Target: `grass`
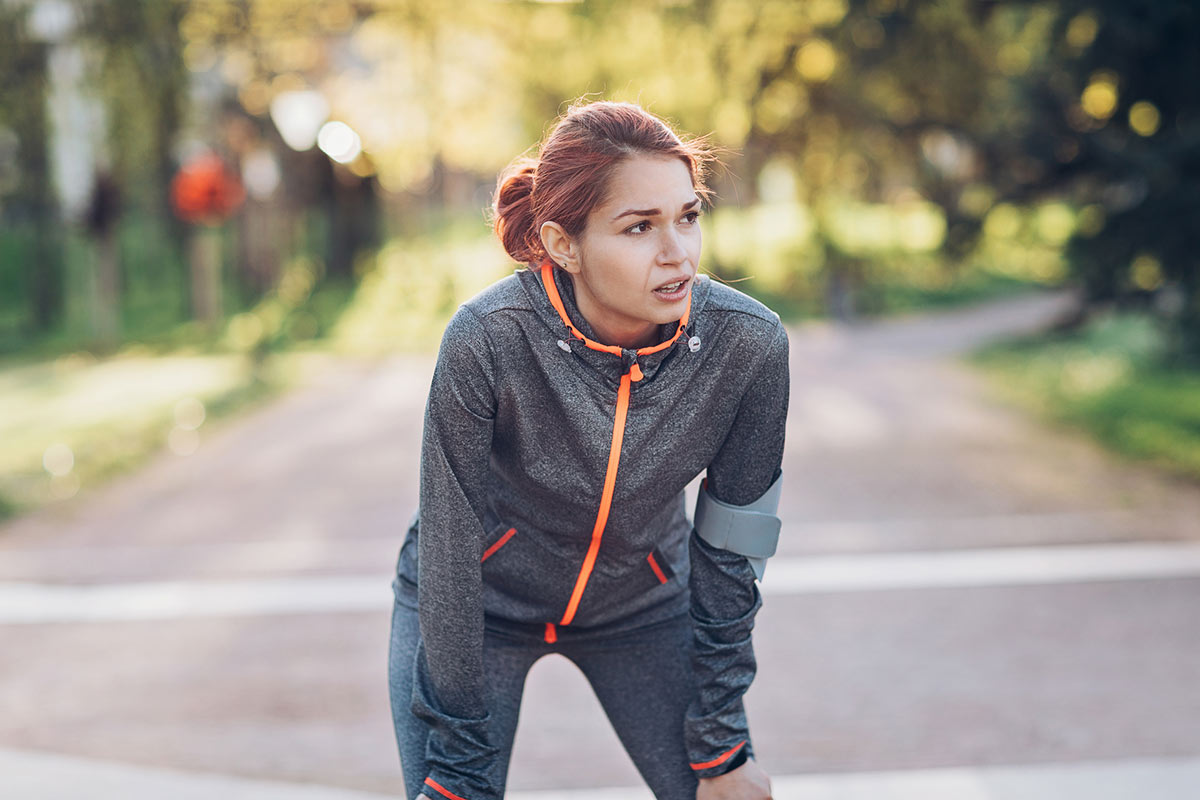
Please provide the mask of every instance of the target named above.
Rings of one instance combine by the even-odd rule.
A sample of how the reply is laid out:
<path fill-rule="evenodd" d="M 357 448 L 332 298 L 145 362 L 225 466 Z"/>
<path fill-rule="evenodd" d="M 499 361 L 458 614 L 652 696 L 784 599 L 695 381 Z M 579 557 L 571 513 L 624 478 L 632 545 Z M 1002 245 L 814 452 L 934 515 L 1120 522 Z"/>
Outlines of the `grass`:
<path fill-rule="evenodd" d="M 295 258 L 283 268 L 277 287 L 251 307 L 232 314 L 213 332 L 193 322 L 141 326 L 127 318 L 125 331 L 130 340 L 114 353 L 96 355 L 79 347 L 79 340 L 64 331 L 0 358 L 0 520 L 33 510 L 130 471 L 164 449 L 183 455 L 192 451 L 219 419 L 228 418 L 281 394 L 337 358 L 377 358 L 394 352 L 435 349 L 445 323 L 459 303 L 513 268 L 497 245 L 483 234 L 468 238 L 454 231 L 414 242 L 393 242 L 362 263 L 360 280 L 355 284 L 321 281 L 322 266 L 311 259 Z"/>
<path fill-rule="evenodd" d="M 260 403 L 296 384 L 321 366 L 320 352 L 298 350 L 259 366 L 240 354 L 177 353 L 160 356 L 133 348 L 112 357 L 100 359 L 81 353 L 0 370 L 0 502 L 0 519 L 75 495 L 81 487 L 90 487 L 137 467 L 165 447 L 181 455 L 190 454 L 218 420 Z"/>
<path fill-rule="evenodd" d="M 1164 362 L 1165 340 L 1151 316 L 1134 313 L 1106 313 L 1076 332 L 1025 338 L 983 349 L 971 359 L 990 376 L 1002 395 L 1048 420 L 1086 431 L 1114 452 L 1161 466 L 1174 473 L 1200 481 L 1200 370 L 1168 367 Z"/>

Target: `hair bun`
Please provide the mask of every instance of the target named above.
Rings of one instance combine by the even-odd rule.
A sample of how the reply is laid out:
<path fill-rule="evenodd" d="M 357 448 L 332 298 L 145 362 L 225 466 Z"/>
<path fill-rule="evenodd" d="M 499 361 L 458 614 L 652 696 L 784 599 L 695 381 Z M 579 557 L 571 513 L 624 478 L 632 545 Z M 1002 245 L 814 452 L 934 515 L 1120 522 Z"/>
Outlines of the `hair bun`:
<path fill-rule="evenodd" d="M 535 268 L 547 256 L 541 236 L 541 225 L 553 221 L 571 238 L 581 235 L 593 210 L 605 200 L 614 168 L 624 160 L 639 155 L 679 158 L 688 168 L 696 194 L 707 201 L 710 195 L 704 181 L 706 167 L 714 158 L 706 139 L 682 140 L 665 121 L 635 104 L 603 101 L 589 103 L 581 101 L 568 109 L 539 148 L 536 158 L 520 158 L 499 176 L 494 202 L 494 229 L 511 258 Z M 535 172 L 537 188 L 536 205 L 534 201 Z"/>
<path fill-rule="evenodd" d="M 540 236 L 534 228 L 535 223 L 532 199 L 537 164 L 531 160 L 523 160 L 514 164 L 499 177 L 494 204 L 495 230 L 508 254 L 516 261 L 530 264 L 540 261 L 544 254 Z"/>

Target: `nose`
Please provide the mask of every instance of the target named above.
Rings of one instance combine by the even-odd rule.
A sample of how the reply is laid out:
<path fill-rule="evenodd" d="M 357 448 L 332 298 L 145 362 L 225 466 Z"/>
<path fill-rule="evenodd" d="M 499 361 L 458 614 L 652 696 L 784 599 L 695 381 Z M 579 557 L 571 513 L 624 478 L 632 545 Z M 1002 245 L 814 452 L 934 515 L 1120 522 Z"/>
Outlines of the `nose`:
<path fill-rule="evenodd" d="M 662 229 L 658 258 L 660 263 L 666 265 L 678 264 L 686 259 L 688 251 L 683 242 L 682 234 L 672 226 Z"/>

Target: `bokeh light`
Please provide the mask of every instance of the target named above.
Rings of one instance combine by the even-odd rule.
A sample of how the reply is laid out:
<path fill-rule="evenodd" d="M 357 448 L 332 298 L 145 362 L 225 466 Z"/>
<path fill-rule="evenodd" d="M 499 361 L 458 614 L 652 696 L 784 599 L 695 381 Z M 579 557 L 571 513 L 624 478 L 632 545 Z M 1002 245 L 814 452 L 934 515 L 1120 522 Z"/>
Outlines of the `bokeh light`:
<path fill-rule="evenodd" d="M 822 83 L 828 81 L 832 77 L 837 66 L 837 52 L 829 42 L 823 39 L 812 39 L 801 46 L 796 56 L 796 67 L 800 75 L 807 81 L 813 83 Z"/>
<path fill-rule="evenodd" d="M 1096 37 L 1099 30 L 1099 21 L 1095 12 L 1087 11 L 1077 15 L 1070 20 L 1066 33 L 1066 40 L 1071 47 L 1076 50 L 1083 50 L 1092 44 Z"/>
<path fill-rule="evenodd" d="M 75 464 L 74 453 L 68 445 L 60 442 L 47 447 L 43 456 L 43 465 L 45 470 L 53 476 L 64 476 L 71 472 Z"/>
<path fill-rule="evenodd" d="M 360 137 L 352 128 L 342 121 L 329 121 L 321 128 L 317 136 L 317 145 L 326 155 L 341 164 L 347 164 L 354 161 L 362 151 L 362 146 Z"/>
<path fill-rule="evenodd" d="M 1163 282 L 1162 266 L 1158 258 L 1149 253 L 1140 253 L 1132 261 L 1130 267 L 1130 277 L 1134 285 L 1138 288 L 1145 291 L 1151 291 L 1161 286 Z"/>
<path fill-rule="evenodd" d="M 1116 110 L 1118 101 L 1118 89 L 1115 75 L 1106 71 L 1095 73 L 1081 95 L 1081 105 L 1085 112 L 1093 118 L 1099 120 L 1106 120 L 1112 116 Z"/>
<path fill-rule="evenodd" d="M 1159 130 L 1161 123 L 1161 116 L 1159 110 L 1154 104 L 1147 101 L 1138 101 L 1131 106 L 1129 113 L 1129 125 L 1135 132 L 1144 137 L 1152 136 Z"/>
<path fill-rule="evenodd" d="M 269 103 L 270 115 L 285 143 L 295 151 L 307 151 L 316 144 L 318 133 L 328 118 L 329 112 L 329 104 L 320 92 L 313 90 L 289 90 L 278 93 Z"/>

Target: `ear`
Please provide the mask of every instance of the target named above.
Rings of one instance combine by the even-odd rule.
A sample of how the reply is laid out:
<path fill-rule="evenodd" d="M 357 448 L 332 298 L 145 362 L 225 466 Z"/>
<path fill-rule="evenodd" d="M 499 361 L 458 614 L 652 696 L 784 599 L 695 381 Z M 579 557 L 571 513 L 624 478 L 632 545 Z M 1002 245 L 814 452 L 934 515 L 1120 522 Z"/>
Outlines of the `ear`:
<path fill-rule="evenodd" d="M 579 269 L 577 256 L 578 252 L 577 240 L 571 236 L 556 222 L 548 221 L 543 223 L 539 231 L 543 245 L 549 257 L 555 264 L 572 273 L 578 273 Z"/>

